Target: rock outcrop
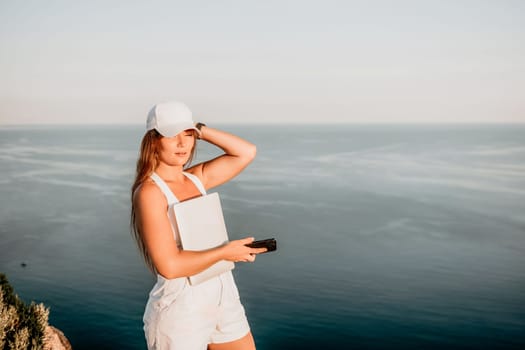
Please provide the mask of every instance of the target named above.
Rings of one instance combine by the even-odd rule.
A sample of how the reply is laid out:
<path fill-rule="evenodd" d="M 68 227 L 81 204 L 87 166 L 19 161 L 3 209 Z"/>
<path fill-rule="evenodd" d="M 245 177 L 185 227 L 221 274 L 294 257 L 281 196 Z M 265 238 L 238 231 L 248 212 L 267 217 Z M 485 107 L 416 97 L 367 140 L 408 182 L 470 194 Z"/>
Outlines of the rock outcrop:
<path fill-rule="evenodd" d="M 43 350 L 72 350 L 71 345 L 68 340 L 65 336 L 63 332 L 56 328 L 48 325 L 46 328 L 44 338 Z"/>
<path fill-rule="evenodd" d="M 71 345 L 62 332 L 48 324 L 49 310 L 43 303 L 37 304 L 33 302 L 28 305 L 21 300 L 14 292 L 5 275 L 0 272 L 0 350 L 5 348 L 19 350 L 33 349 L 54 350 L 72 350 Z"/>

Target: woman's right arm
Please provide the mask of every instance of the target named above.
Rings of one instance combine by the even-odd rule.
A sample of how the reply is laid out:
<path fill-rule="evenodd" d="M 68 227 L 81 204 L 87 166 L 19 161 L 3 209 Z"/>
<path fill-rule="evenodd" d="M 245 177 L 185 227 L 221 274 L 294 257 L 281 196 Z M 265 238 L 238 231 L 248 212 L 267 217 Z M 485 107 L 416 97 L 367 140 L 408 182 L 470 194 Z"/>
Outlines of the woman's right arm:
<path fill-rule="evenodd" d="M 205 251 L 187 251 L 178 249 L 166 211 L 167 205 L 165 197 L 155 184 L 147 182 L 138 190 L 134 199 L 139 226 L 145 246 L 159 274 L 168 279 L 191 276 L 202 271 L 221 260 L 254 262 L 256 254 L 264 252 L 265 248 L 249 248 L 244 245 L 254 241 L 252 237 L 239 240 L 234 240 L 223 246 Z"/>

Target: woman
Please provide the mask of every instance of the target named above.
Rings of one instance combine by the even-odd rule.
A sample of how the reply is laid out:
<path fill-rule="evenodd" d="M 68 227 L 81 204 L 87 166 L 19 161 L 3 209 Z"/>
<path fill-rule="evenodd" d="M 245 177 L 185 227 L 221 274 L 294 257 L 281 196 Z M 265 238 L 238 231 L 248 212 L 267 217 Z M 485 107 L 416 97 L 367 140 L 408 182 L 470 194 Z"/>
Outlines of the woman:
<path fill-rule="evenodd" d="M 221 185 L 241 172 L 255 158 L 256 146 L 234 135 L 198 123 L 195 127 L 191 111 L 181 102 L 169 102 L 156 105 L 148 114 L 147 131 L 142 140 L 135 181 L 132 187 L 132 225 L 136 240 L 148 266 L 157 276 L 157 282 L 151 291 L 144 315 L 144 329 L 149 349 L 208 349 L 212 350 L 229 349 L 256 349 L 231 271 L 196 285 L 190 285 L 187 277 L 200 272 L 221 260 L 236 262 L 254 262 L 256 254 L 264 252 L 264 248 L 250 248 L 245 245 L 253 241 L 252 237 L 232 241 L 220 247 L 204 251 L 188 251 L 182 250 L 174 235 L 167 211 L 169 205 L 205 194 L 205 190 Z M 223 155 L 185 169 L 195 153 L 196 138 L 206 141 L 225 150 Z"/>

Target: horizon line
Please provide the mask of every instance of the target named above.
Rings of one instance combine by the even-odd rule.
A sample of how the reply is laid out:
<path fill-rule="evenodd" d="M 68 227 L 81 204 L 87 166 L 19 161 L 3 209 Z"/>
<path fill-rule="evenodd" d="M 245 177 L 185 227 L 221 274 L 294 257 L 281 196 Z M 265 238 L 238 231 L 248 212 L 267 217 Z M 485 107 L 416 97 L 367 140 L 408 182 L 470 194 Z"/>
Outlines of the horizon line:
<path fill-rule="evenodd" d="M 233 126 L 237 125 L 242 126 L 248 125 L 265 126 L 329 126 L 346 125 L 350 126 L 355 125 L 369 126 L 378 125 L 389 125 L 393 126 L 400 125 L 481 125 L 525 125 L 525 121 L 464 121 L 454 122 L 450 121 L 442 122 L 427 121 L 423 122 L 408 121 L 390 122 L 383 121 L 381 122 L 358 122 L 353 122 L 273 122 L 221 122 L 210 124 L 210 126 L 215 125 L 224 125 Z M 116 126 L 145 127 L 144 123 L 124 123 L 120 122 L 106 123 L 64 123 L 50 122 L 48 123 L 14 123 L 0 124 L 0 128 L 25 127 L 64 127 L 109 126 L 107 127 Z"/>

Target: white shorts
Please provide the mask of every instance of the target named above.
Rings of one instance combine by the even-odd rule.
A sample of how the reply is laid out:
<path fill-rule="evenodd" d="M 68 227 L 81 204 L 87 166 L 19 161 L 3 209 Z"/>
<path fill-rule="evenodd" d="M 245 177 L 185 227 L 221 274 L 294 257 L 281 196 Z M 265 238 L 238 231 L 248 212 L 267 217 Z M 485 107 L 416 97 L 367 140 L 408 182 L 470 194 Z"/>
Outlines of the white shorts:
<path fill-rule="evenodd" d="M 247 334 L 250 330 L 243 306 L 240 302 L 238 291 L 230 271 L 195 286 L 191 286 L 185 277 L 167 281 L 160 275 L 157 283 L 151 292 L 144 316 L 144 328 L 148 349 L 163 350 L 206 350 L 208 344 L 230 342 L 241 338 Z"/>

